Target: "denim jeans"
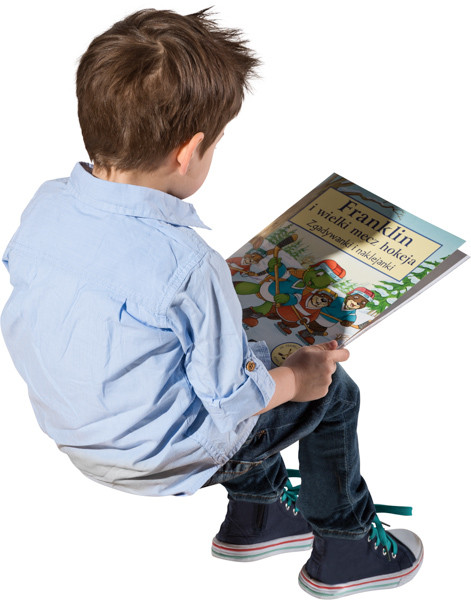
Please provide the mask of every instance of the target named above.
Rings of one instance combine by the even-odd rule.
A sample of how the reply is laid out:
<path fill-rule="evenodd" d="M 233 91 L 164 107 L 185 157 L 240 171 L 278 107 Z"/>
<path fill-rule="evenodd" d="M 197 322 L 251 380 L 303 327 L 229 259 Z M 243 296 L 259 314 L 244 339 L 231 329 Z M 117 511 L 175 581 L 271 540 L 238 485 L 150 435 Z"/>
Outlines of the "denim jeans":
<path fill-rule="evenodd" d="M 268 503 L 278 500 L 288 476 L 280 451 L 299 441 L 299 467 L 301 478 L 301 486 L 297 507 L 318 535 L 326 537 L 359 538 L 364 536 L 369 530 L 375 511 L 367 486 L 360 474 L 359 448 L 356 434 L 360 396 L 358 388 L 342 367 L 338 365 L 327 395 L 320 400 L 303 403 L 289 402 L 261 415 L 256 425 L 241 449 L 208 481 L 206 485 L 221 483 L 227 490 L 230 498 L 261 503 Z"/>

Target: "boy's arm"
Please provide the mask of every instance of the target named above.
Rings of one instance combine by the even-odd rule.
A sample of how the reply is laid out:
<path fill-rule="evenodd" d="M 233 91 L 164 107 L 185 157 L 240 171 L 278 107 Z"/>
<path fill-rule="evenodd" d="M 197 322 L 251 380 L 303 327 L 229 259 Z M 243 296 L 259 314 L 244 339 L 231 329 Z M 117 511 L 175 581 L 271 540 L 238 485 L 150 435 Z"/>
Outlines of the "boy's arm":
<path fill-rule="evenodd" d="M 336 363 L 347 360 L 349 356 L 349 351 L 345 349 L 338 349 L 336 340 L 319 345 L 301 348 L 287 359 L 282 367 L 275 368 L 269 372 L 274 381 L 276 386 L 274 394 L 266 407 L 256 414 L 261 414 L 289 401 L 303 402 L 316 400 L 322 398 L 326 395 L 336 368 Z"/>
<path fill-rule="evenodd" d="M 247 345 L 247 340 L 242 328 L 241 306 L 234 291 L 229 269 L 224 259 L 216 253 L 211 253 L 207 259 L 201 262 L 179 289 L 167 311 L 172 330 L 176 333 L 186 354 L 185 367 L 186 376 L 194 391 L 222 431 L 234 430 L 237 424 L 254 415 L 264 412 L 291 400 L 301 402 L 319 399 L 326 395 L 336 363 L 348 359 L 348 350 L 337 349 L 337 342 L 333 342 L 302 348 L 288 358 L 282 366 L 268 372 Z"/>
<path fill-rule="evenodd" d="M 242 309 L 234 289 L 228 265 L 220 255 L 211 251 L 198 262 L 178 288 L 166 311 L 169 326 L 177 336 L 185 354 L 183 363 L 184 375 L 196 396 L 204 406 L 221 432 L 232 431 L 267 405 L 275 392 L 275 382 L 248 342 L 242 326 Z"/>
<path fill-rule="evenodd" d="M 257 415 L 264 413 L 291 400 L 295 395 L 295 381 L 294 372 L 290 368 L 282 366 L 283 367 L 278 367 L 269 371 L 270 375 L 275 382 L 275 392 L 266 407 L 257 413 Z"/>

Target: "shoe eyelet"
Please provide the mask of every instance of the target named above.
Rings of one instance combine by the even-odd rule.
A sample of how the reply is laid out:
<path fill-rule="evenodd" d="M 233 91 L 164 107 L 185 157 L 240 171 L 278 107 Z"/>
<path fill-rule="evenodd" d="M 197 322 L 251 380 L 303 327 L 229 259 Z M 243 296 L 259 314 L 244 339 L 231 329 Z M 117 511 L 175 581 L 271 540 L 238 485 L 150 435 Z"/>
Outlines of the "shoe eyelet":
<path fill-rule="evenodd" d="M 387 556 L 388 553 L 387 552 L 385 548 L 383 548 L 382 552 L 383 556 Z"/>
<path fill-rule="evenodd" d="M 290 510 L 290 506 L 286 503 L 285 506 L 286 510 L 290 511 L 288 510 Z"/>
<path fill-rule="evenodd" d="M 391 554 L 392 558 L 395 559 L 397 558 L 397 554 Z"/>
<path fill-rule="evenodd" d="M 378 545 L 375 544 L 374 547 L 375 552 L 378 548 Z"/>
<path fill-rule="evenodd" d="M 370 536 L 368 536 L 368 540 L 367 538 L 368 543 L 372 541 L 372 537 Z"/>

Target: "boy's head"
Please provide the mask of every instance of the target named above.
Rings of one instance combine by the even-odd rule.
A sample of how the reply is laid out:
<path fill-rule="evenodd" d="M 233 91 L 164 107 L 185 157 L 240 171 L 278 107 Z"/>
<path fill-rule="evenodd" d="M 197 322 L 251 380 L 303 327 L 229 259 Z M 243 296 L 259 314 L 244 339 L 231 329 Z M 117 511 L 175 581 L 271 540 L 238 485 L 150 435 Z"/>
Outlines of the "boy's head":
<path fill-rule="evenodd" d="M 185 16 L 173 12 L 147 9 L 130 15 L 93 40 L 81 59 L 77 72 L 78 114 L 86 149 L 93 163 L 101 169 L 152 171 L 159 167 L 172 151 L 188 141 L 198 132 L 205 134 L 198 146 L 200 156 L 212 146 L 228 122 L 239 113 L 250 76 L 254 76 L 258 61 L 241 38 L 238 30 L 220 28 L 208 16 L 207 10 Z"/>

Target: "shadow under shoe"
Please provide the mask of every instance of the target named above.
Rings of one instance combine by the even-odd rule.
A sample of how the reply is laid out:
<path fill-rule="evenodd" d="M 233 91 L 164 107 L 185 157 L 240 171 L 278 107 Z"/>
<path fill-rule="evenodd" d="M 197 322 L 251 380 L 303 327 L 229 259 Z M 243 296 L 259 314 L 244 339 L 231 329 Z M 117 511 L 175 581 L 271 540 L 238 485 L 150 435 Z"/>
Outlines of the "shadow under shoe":
<path fill-rule="evenodd" d="M 312 547 L 313 534 L 310 526 L 296 508 L 295 503 L 300 486 L 293 487 L 288 479 L 285 490 L 279 500 L 269 504 L 265 504 L 229 499 L 226 517 L 218 533 L 212 541 L 212 555 L 218 558 L 242 562 L 260 560 L 280 553 L 307 550 Z M 295 471 L 287 471 L 293 475 Z"/>
<path fill-rule="evenodd" d="M 311 556 L 299 575 L 300 586 L 311 595 L 322 598 L 337 598 L 366 591 L 387 589 L 405 584 L 416 575 L 422 563 L 423 555 L 423 546 L 421 541 L 413 532 L 401 529 L 385 531 L 376 515 L 369 534 L 362 539 L 352 540 L 316 536 Z"/>

